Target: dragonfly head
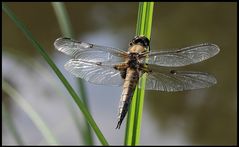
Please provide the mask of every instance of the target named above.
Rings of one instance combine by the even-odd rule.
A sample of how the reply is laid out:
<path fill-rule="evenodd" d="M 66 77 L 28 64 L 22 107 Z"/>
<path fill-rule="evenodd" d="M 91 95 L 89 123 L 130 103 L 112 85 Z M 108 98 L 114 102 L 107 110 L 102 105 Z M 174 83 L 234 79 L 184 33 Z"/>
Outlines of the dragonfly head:
<path fill-rule="evenodd" d="M 150 45 L 150 41 L 149 40 L 146 36 L 141 35 L 139 36 L 135 36 L 132 40 L 131 42 L 130 40 L 129 46 L 138 45 L 136 44 L 141 45 L 147 49 Z"/>

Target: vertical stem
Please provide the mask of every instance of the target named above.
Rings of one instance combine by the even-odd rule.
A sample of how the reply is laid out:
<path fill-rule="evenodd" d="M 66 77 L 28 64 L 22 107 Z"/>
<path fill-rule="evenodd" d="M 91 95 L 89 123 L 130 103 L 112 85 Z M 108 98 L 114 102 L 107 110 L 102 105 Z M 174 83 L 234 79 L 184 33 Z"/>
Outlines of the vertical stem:
<path fill-rule="evenodd" d="M 136 88 L 131 104 L 130 109 L 128 114 L 128 118 L 127 122 L 125 140 L 125 145 L 137 145 L 139 144 L 140 136 L 140 129 L 142 116 L 144 97 L 144 90 L 146 79 L 146 74 L 144 74 L 141 79 L 140 77 L 141 83 L 141 89 Z M 152 22 L 153 13 L 153 9 L 154 3 L 152 2 L 140 2 L 139 5 L 138 16 L 136 32 L 136 35 L 143 35 L 150 39 Z"/>

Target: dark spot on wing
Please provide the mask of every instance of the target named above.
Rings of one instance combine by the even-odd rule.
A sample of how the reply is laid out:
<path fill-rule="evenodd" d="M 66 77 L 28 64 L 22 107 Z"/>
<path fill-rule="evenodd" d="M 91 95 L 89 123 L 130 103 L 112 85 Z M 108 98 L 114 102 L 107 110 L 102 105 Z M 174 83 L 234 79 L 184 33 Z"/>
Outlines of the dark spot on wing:
<path fill-rule="evenodd" d="M 170 73 L 172 74 L 176 74 L 176 70 L 171 70 Z"/>
<path fill-rule="evenodd" d="M 61 38 L 63 39 L 67 39 L 71 40 L 71 38 L 65 37 Z"/>
<path fill-rule="evenodd" d="M 94 45 L 89 43 L 88 42 L 89 48 L 93 48 Z"/>
<path fill-rule="evenodd" d="M 96 65 L 101 66 L 102 64 L 102 62 L 96 62 Z"/>

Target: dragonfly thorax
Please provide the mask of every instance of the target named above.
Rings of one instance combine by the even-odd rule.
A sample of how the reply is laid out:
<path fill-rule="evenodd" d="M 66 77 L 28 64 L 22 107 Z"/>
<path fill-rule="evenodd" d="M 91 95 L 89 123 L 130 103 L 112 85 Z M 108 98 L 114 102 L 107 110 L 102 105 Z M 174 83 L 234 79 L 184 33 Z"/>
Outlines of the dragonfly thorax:
<path fill-rule="evenodd" d="M 130 68 L 137 69 L 139 66 L 139 54 L 137 53 L 129 53 L 129 56 L 128 65 Z"/>

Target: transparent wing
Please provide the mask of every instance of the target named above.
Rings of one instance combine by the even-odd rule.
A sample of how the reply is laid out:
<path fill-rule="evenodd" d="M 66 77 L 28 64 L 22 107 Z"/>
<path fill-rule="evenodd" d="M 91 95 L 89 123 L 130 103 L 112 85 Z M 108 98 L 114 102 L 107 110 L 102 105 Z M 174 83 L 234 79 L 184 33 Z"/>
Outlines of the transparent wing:
<path fill-rule="evenodd" d="M 127 56 L 127 54 L 125 51 L 117 49 L 111 47 L 96 45 L 84 42 L 80 42 L 73 40 L 69 38 L 58 38 L 54 43 L 55 48 L 60 51 L 66 54 L 75 58 L 75 59 L 79 59 L 92 62 L 117 62 L 124 61 Z"/>
<path fill-rule="evenodd" d="M 208 43 L 203 43 L 205 44 L 201 44 L 184 48 L 173 51 L 169 51 L 153 52 L 149 53 L 148 57 L 148 63 L 151 64 L 155 64 L 160 66 L 175 67 L 183 66 L 200 62 L 214 56 L 215 55 L 220 51 L 219 47 L 217 45 Z"/>
<path fill-rule="evenodd" d="M 197 89 L 209 87 L 217 83 L 217 81 L 215 77 L 214 76 L 207 73 L 202 72 L 186 71 L 164 70 L 163 72 L 163 70 L 159 72 L 158 71 L 156 72 L 153 71 L 148 74 L 145 87 L 146 90 L 152 90 L 169 91 L 167 92 L 176 91 L 180 91 Z"/>
<path fill-rule="evenodd" d="M 106 85 L 112 85 L 119 86 L 123 84 L 124 80 L 121 78 L 120 71 L 114 69 L 112 64 L 108 63 L 100 62 L 90 62 L 77 59 L 70 59 L 65 65 L 65 69 L 75 76 L 83 79 L 87 81 L 95 84 Z"/>

